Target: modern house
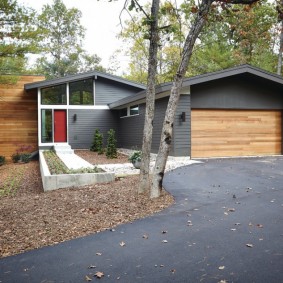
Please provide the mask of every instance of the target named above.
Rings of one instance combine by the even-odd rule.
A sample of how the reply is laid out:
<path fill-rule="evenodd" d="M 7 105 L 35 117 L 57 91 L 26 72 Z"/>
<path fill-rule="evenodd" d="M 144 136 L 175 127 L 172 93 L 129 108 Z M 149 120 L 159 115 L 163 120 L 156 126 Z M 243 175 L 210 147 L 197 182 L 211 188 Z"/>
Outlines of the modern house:
<path fill-rule="evenodd" d="M 283 99 L 283 81 L 282 77 L 248 65 L 242 65 L 232 68 L 185 79 L 183 85 L 179 102 L 175 117 L 172 146 L 170 154 L 175 156 L 210 157 L 282 154 L 282 121 Z M 95 129 L 100 129 L 106 138 L 108 129 L 115 129 L 119 147 L 130 148 L 140 148 L 142 144 L 143 125 L 145 110 L 145 86 L 111 75 L 95 71 L 62 78 L 28 83 L 24 85 L 25 95 L 32 95 L 36 100 L 38 149 L 49 148 L 57 144 L 68 144 L 74 149 L 88 149 L 91 145 Z M 172 83 L 165 83 L 156 87 L 156 105 L 152 149 L 153 153 L 158 150 L 163 121 Z M 0 132 L 3 125 L 3 119 L 0 112 Z"/>

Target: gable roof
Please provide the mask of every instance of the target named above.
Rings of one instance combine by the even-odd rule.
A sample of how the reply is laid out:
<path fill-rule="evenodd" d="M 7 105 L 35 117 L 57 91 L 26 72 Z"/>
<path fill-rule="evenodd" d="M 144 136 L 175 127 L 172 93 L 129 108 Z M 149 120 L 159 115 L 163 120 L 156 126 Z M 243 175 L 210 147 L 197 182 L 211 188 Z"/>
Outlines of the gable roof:
<path fill-rule="evenodd" d="M 190 86 L 219 79 L 230 77 L 243 74 L 250 74 L 260 78 L 268 80 L 272 82 L 280 84 L 283 86 L 283 80 L 282 76 L 274 74 L 256 67 L 246 64 L 242 65 L 214 72 L 204 74 L 189 78 L 185 78 L 183 82 L 182 88 L 190 87 Z M 146 95 L 146 89 L 137 94 L 120 100 L 109 104 L 109 109 L 114 109 L 130 103 L 134 103 L 135 101 L 139 101 L 145 99 Z M 165 83 L 156 86 L 156 94 L 158 94 L 170 91 L 173 83 L 169 82 Z"/>
<path fill-rule="evenodd" d="M 107 79 L 130 86 L 142 89 L 146 89 L 146 85 L 132 81 L 116 76 L 102 72 L 96 71 L 89 71 L 91 72 L 82 73 L 74 75 L 65 76 L 65 77 L 47 80 L 38 82 L 25 84 L 25 90 L 29 90 L 39 88 L 52 86 L 64 83 L 80 80 L 91 78 L 95 78 L 99 77 Z"/>

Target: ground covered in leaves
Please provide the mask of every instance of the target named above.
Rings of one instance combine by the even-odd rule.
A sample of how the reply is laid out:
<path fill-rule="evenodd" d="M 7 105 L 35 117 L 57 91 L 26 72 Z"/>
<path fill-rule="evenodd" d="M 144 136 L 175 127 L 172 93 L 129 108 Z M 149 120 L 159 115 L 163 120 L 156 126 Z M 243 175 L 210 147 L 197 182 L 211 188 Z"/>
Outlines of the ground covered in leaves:
<path fill-rule="evenodd" d="M 11 163 L 0 167 L 0 257 L 4 257 L 45 246 L 52 245 L 71 239 L 97 232 L 150 215 L 163 209 L 173 203 L 173 198 L 165 192 L 160 199 L 151 200 L 145 195 L 137 195 L 136 191 L 138 182 L 138 176 L 133 176 L 117 180 L 113 183 L 95 185 L 78 188 L 62 189 L 44 193 L 42 187 L 38 161 L 33 161 L 27 164 L 15 164 Z M 92 163 L 101 164 L 112 163 L 102 155 L 95 159 L 96 153 L 85 151 L 79 155 Z M 120 156 L 115 162 L 125 163 L 128 157 Z"/>

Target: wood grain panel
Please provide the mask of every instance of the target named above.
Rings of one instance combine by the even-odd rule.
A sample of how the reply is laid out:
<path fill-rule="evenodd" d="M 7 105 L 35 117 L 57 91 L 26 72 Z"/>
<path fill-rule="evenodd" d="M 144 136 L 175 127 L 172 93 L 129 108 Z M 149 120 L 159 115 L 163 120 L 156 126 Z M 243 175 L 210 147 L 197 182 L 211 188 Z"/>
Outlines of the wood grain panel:
<path fill-rule="evenodd" d="M 199 110 L 193 109 L 191 113 L 192 127 L 191 137 L 192 141 L 191 153 L 192 157 L 212 157 L 235 156 L 270 155 L 275 154 L 281 154 L 282 138 L 282 119 L 281 111 L 242 110 Z"/>
<path fill-rule="evenodd" d="M 12 154 L 15 153 L 19 146 L 24 145 L 31 145 L 35 151 L 38 147 L 37 120 L 37 94 L 36 90 L 27 92 L 24 91 L 24 84 L 45 80 L 43 76 L 20 76 L 16 84 L 6 85 L 8 84 L 0 84 L 0 155 L 4 155 L 9 160 Z"/>

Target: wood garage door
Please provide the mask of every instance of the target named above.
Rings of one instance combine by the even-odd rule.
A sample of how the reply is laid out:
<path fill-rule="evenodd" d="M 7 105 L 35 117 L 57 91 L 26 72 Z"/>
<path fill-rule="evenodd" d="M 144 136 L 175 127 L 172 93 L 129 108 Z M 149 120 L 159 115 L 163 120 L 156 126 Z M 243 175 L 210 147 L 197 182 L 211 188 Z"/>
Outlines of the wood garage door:
<path fill-rule="evenodd" d="M 199 110 L 193 109 L 191 113 L 191 136 L 192 150 L 191 157 L 213 157 L 236 156 L 263 155 L 281 154 L 282 120 L 281 115 L 281 111 L 268 111 L 246 110 Z"/>

